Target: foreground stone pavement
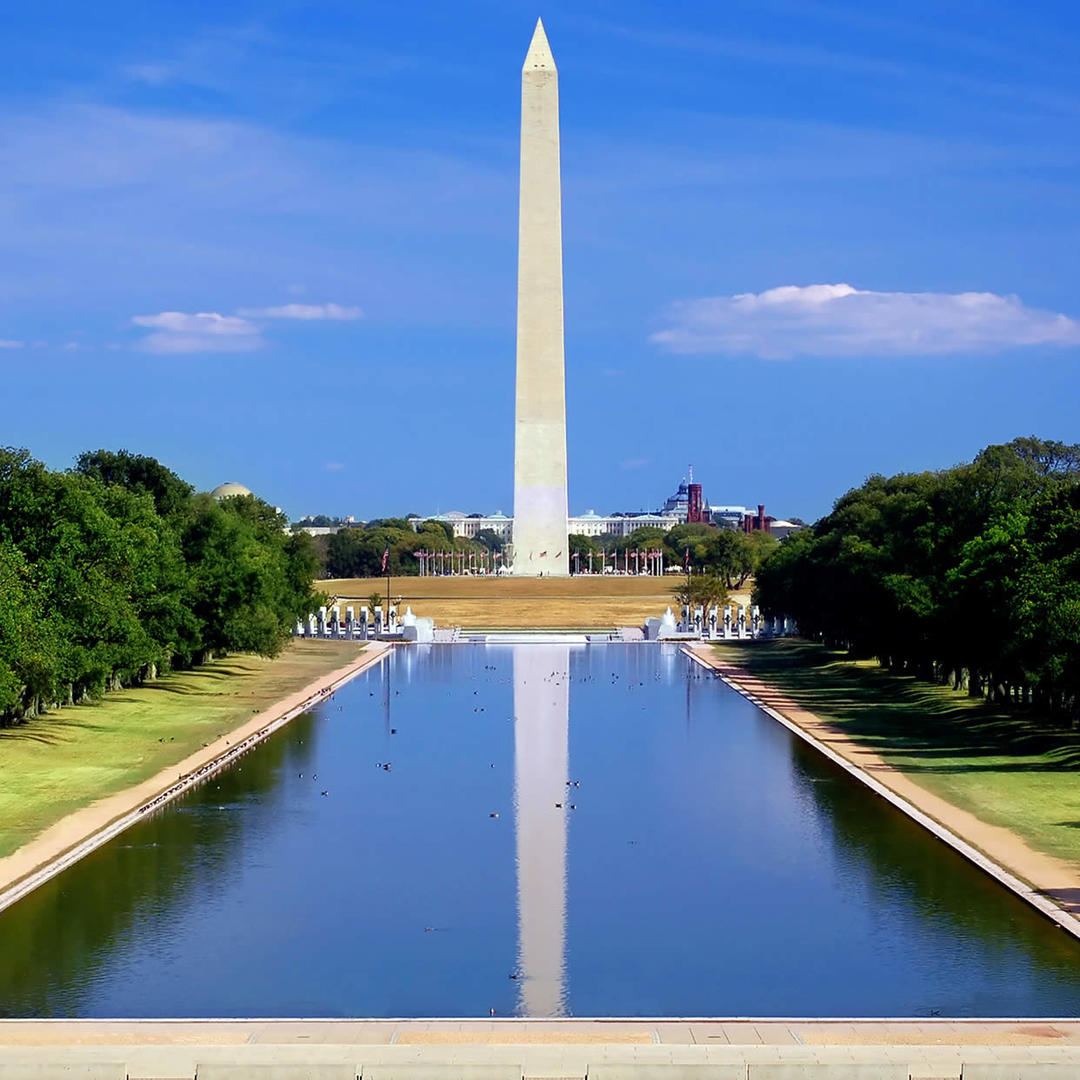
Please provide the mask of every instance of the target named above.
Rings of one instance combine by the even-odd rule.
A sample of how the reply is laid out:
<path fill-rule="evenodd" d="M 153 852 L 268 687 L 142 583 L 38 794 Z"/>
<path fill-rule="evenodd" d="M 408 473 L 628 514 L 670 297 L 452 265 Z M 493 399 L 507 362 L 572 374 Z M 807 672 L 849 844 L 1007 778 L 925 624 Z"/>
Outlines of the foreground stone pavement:
<path fill-rule="evenodd" d="M 1080 1020 L 941 1021 L 706 1020 L 533 1020 L 454 1021 L 330 1020 L 300 1021 L 114 1021 L 0 1020 L 0 1080 L 122 1080 L 126 1077 L 161 1080 L 356 1080 L 505 1080 L 571 1078 L 598 1080 L 797 1080 L 1051 1080 L 1080 1079 Z"/>

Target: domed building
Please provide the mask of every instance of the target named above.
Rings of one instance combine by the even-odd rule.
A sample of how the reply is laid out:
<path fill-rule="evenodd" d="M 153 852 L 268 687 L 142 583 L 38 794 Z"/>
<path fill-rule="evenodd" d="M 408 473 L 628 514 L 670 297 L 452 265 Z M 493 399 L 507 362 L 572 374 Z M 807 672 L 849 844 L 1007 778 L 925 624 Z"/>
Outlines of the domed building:
<path fill-rule="evenodd" d="M 240 484 L 232 482 L 227 482 L 218 486 L 210 493 L 212 497 L 219 501 L 226 498 L 241 496 L 250 496 L 254 494 L 246 487 Z"/>
<path fill-rule="evenodd" d="M 689 503 L 689 494 L 687 481 L 684 477 L 678 487 L 677 491 L 666 499 L 660 513 L 665 514 L 677 514 L 685 520 Z"/>

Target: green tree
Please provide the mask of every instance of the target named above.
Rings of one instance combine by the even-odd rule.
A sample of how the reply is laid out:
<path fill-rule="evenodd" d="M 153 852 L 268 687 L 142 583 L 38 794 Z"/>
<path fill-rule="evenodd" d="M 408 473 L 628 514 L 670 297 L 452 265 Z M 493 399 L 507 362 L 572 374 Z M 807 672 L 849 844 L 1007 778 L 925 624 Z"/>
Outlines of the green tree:
<path fill-rule="evenodd" d="M 158 515 L 169 518 L 185 509 L 194 491 L 193 487 L 154 458 L 121 450 L 116 452 L 101 449 L 85 452 L 76 459 L 75 471 L 98 480 L 107 486 L 116 485 L 131 491 L 144 492 L 152 497 Z"/>
<path fill-rule="evenodd" d="M 585 535 L 571 533 L 568 538 L 569 567 L 572 574 L 588 568 L 588 561 L 590 554 L 594 556 L 600 553 L 602 549 L 596 539 Z"/>
<path fill-rule="evenodd" d="M 55 614 L 49 612 L 43 593 L 34 581 L 29 567 L 20 551 L 6 540 L 0 543 L 0 724 L 5 717 L 18 716 L 33 702 L 54 700 L 58 689 L 59 645 Z"/>
<path fill-rule="evenodd" d="M 698 570 L 709 564 L 710 547 L 714 542 L 718 531 L 714 526 L 703 524 L 688 524 L 676 525 L 664 535 L 665 560 L 670 565 L 683 566 L 686 560 L 688 550 L 690 566 Z"/>
<path fill-rule="evenodd" d="M 194 501 L 182 542 L 190 573 L 188 601 L 201 626 L 199 646 L 206 652 L 249 651 L 264 655 L 276 655 L 287 640 L 294 620 L 308 613 L 320 598 L 314 593 L 310 572 L 315 568 L 311 548 L 299 535 L 284 532 L 285 519 L 270 506 L 249 495 L 219 501 L 200 495 Z"/>
<path fill-rule="evenodd" d="M 706 611 L 713 606 L 720 606 L 726 603 L 728 596 L 728 587 L 722 579 L 712 575 L 704 574 L 679 579 L 672 585 L 671 595 L 680 604 L 704 607 Z"/>
<path fill-rule="evenodd" d="M 485 528 L 478 531 L 475 538 L 476 542 L 489 550 L 493 552 L 501 552 L 504 546 L 504 542 L 494 530 L 490 528 Z"/>
<path fill-rule="evenodd" d="M 1002 701 L 1031 702 L 1051 715 L 1080 724 L 1080 691 L 1076 672 L 1080 638 L 1080 448 L 1027 437 L 982 451 L 971 464 L 935 472 L 871 478 L 836 501 L 833 511 L 810 529 L 789 536 L 758 570 L 755 597 L 766 613 L 793 615 L 804 633 L 925 678 L 935 678 Z"/>

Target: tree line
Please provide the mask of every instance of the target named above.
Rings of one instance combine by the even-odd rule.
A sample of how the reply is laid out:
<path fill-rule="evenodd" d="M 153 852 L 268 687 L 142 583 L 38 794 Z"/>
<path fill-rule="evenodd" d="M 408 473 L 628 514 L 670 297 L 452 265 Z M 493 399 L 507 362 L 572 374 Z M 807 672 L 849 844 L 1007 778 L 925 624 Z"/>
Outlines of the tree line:
<path fill-rule="evenodd" d="M 663 553 L 665 566 L 684 568 L 688 565 L 693 574 L 717 577 L 728 589 L 740 588 L 758 569 L 778 545 L 778 540 L 763 531 L 745 533 L 709 524 L 679 524 L 667 530 L 654 526 L 644 526 L 623 537 L 608 535 L 590 537 L 580 534 L 571 534 L 569 541 L 571 554 L 578 553 L 581 568 L 586 569 L 589 552 L 595 556 L 601 552 L 609 556 L 616 553 L 621 567 L 626 553 L 636 551 L 659 550 Z"/>
<path fill-rule="evenodd" d="M 217 500 L 201 493 L 153 458 L 122 451 L 87 451 L 69 471 L 52 471 L 21 448 L 0 449 L 0 724 L 31 716 L 52 705 L 69 704 L 231 651 L 276 655 L 288 638 L 292 624 L 319 602 L 312 585 L 317 563 L 309 535 L 286 533 L 284 516 L 252 495 Z"/>
<path fill-rule="evenodd" d="M 477 555 L 486 550 L 501 551 L 502 544 L 491 530 L 481 530 L 490 534 L 495 543 L 485 543 L 481 535 L 476 541 L 454 536 L 450 523 L 427 520 L 416 522 L 416 529 L 408 518 L 385 518 L 373 520 L 363 525 L 348 526 L 330 535 L 315 538 L 321 576 L 331 578 L 377 577 L 384 573 L 382 566 L 383 554 L 388 552 L 388 570 L 394 577 L 419 575 L 420 562 L 416 552 L 451 552 Z"/>
<path fill-rule="evenodd" d="M 392 517 L 341 527 L 336 533 L 314 537 L 320 578 L 378 577 L 383 573 L 382 556 L 388 551 L 388 569 L 393 576 L 413 576 L 419 573 L 418 552 L 453 552 L 468 555 L 503 553 L 505 544 L 491 528 L 481 529 L 473 539 L 455 537 L 449 522 Z M 627 552 L 661 549 L 667 566 L 684 567 L 688 556 L 693 574 L 717 576 L 728 588 L 740 588 L 778 545 L 776 539 L 763 532 L 746 534 L 706 524 L 683 524 L 667 530 L 651 526 L 641 527 L 626 537 L 569 535 L 570 573 L 587 570 L 589 555 L 618 555 L 620 566 Z M 294 528 L 334 519 L 322 516 L 296 524 Z M 490 565 L 501 565 L 492 559 Z"/>
<path fill-rule="evenodd" d="M 790 535 L 757 574 L 755 598 L 767 614 L 793 616 L 801 634 L 923 678 L 936 679 L 996 701 L 1029 704 L 1065 722 L 1080 723 L 1080 447 L 1031 437 L 985 448 L 971 463 L 939 471 L 872 477 L 837 500 L 832 512 L 810 528 Z"/>

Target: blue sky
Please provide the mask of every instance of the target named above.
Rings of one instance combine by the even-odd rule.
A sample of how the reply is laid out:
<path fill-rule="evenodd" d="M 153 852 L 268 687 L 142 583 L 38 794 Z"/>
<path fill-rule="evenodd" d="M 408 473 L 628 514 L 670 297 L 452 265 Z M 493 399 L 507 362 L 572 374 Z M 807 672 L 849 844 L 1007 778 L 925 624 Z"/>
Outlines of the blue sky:
<path fill-rule="evenodd" d="M 537 14 L 543 16 L 561 76 L 570 510 L 654 508 L 692 464 L 713 503 L 766 503 L 771 513 L 814 518 L 870 473 L 945 466 L 1020 434 L 1080 441 L 1080 7 L 1063 2 L 763 0 L 670 4 L 623 1 L 329 3 L 104 1 L 96 5 L 45 2 L 0 7 L 0 438 L 62 468 L 83 448 L 122 447 L 156 455 L 201 488 L 236 479 L 294 515 L 511 509 L 519 71 Z"/>

